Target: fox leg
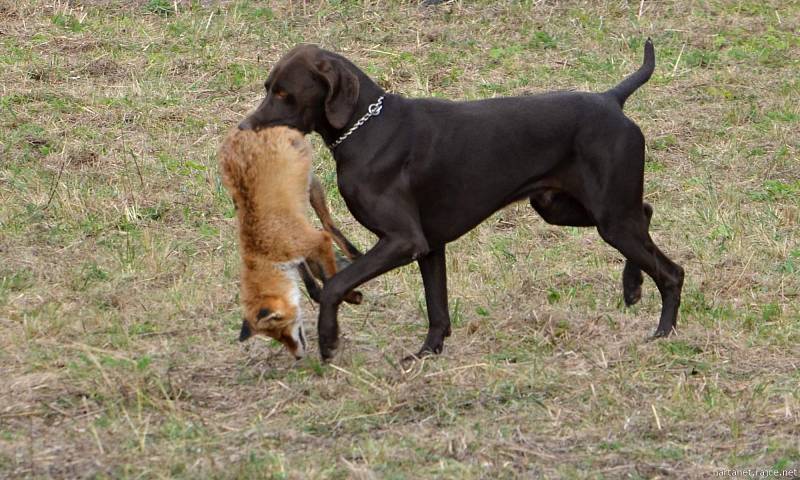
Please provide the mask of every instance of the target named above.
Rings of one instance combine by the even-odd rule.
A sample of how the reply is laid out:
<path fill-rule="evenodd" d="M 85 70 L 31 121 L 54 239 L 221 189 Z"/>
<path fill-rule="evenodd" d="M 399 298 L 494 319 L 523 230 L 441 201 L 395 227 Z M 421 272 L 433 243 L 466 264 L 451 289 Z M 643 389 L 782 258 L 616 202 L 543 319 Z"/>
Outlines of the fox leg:
<path fill-rule="evenodd" d="M 324 188 L 317 177 L 312 175 L 309 188 L 309 198 L 311 206 L 322 224 L 324 230 L 330 234 L 333 240 L 349 260 L 353 260 L 363 254 L 341 233 L 341 231 L 336 227 L 327 204 Z"/>

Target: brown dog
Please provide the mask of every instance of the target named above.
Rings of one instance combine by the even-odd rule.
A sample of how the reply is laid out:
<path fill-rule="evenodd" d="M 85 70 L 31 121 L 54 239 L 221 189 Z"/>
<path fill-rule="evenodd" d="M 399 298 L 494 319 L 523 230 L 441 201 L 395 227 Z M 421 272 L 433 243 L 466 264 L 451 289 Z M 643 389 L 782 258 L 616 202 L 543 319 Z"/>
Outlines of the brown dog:
<path fill-rule="evenodd" d="M 422 277 L 429 320 L 428 333 L 418 355 L 440 353 L 450 331 L 445 246 L 468 232 L 497 210 L 513 202 L 527 201 L 549 224 L 597 228 L 600 236 L 626 258 L 622 277 L 623 299 L 629 306 L 640 300 L 644 271 L 656 282 L 663 303 L 655 337 L 668 335 L 675 330 L 685 272 L 658 248 L 648 232 L 653 208 L 643 201 L 645 138 L 640 128 L 622 112 L 627 98 L 648 81 L 656 66 L 654 46 L 646 40 L 642 67 L 602 94 L 574 91 L 472 101 L 408 98 L 387 92 L 347 58 L 311 45 L 296 46 L 274 65 L 265 83 L 265 96 L 259 107 L 238 126 L 244 130 L 283 125 L 320 134 L 335 156 L 338 188 L 353 217 L 378 237 L 376 245 L 326 284 L 321 295 L 318 329 L 321 357 L 331 359 L 338 344 L 338 307 L 348 291 L 397 267 L 417 260 Z"/>
<path fill-rule="evenodd" d="M 306 339 L 299 307 L 298 268 L 304 268 L 306 259 L 323 282 L 337 271 L 330 233 L 316 229 L 306 216 L 310 195 L 314 200 L 314 208 L 326 228 L 335 231 L 345 253 L 351 255 L 359 253 L 335 228 L 326 205 L 323 190 L 317 181 L 311 182 L 311 148 L 300 131 L 284 127 L 274 127 L 257 132 L 233 130 L 225 139 L 219 153 L 223 183 L 231 195 L 236 206 L 239 226 L 240 252 L 242 258 L 241 295 L 244 313 L 240 342 L 255 334 L 265 335 L 281 341 L 297 359 L 305 355 Z M 349 295 L 350 303 L 360 303 L 360 294 L 354 292 Z M 309 195 L 311 185 L 315 194 Z"/>

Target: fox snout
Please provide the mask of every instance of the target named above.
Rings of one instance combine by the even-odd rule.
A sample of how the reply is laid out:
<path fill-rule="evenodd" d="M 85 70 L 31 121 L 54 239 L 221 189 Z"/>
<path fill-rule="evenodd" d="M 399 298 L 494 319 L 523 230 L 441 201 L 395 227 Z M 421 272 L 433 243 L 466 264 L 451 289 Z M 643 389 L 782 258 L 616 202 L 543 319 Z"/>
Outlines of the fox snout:
<path fill-rule="evenodd" d="M 261 308 L 257 314 L 254 322 L 249 321 L 247 318 L 243 319 L 239 335 L 239 341 L 243 342 L 256 335 L 260 335 L 272 338 L 282 343 L 296 359 L 300 359 L 305 356 L 307 348 L 307 341 L 302 319 L 297 316 L 291 318 L 287 318 L 276 312 L 272 312 L 265 308 Z"/>

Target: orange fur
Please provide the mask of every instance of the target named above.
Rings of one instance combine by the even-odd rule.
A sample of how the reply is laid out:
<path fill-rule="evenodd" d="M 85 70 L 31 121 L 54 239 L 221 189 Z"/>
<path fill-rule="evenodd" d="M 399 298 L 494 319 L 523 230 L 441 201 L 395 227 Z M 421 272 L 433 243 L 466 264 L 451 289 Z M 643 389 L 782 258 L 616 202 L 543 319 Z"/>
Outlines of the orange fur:
<path fill-rule="evenodd" d="M 326 279 L 337 271 L 330 233 L 313 228 L 306 215 L 309 204 L 309 187 L 311 167 L 311 149 L 301 132 L 285 127 L 272 127 L 255 132 L 251 130 L 233 130 L 228 134 L 220 150 L 219 158 L 223 183 L 235 202 L 239 227 L 240 253 L 242 259 L 241 296 L 245 321 L 252 333 L 266 335 L 281 341 L 296 357 L 304 354 L 304 346 L 298 343 L 297 329 L 302 327 L 298 302 L 299 295 L 294 271 L 299 263 L 307 259 L 320 265 Z"/>

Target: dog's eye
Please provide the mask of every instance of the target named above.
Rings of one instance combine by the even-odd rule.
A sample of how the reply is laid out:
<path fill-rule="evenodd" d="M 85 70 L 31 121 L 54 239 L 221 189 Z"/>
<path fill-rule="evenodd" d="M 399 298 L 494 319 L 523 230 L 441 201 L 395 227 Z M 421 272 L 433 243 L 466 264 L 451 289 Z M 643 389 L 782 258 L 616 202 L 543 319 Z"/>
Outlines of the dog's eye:
<path fill-rule="evenodd" d="M 284 90 L 280 89 L 276 89 L 274 92 L 274 95 L 279 98 L 281 99 L 285 99 L 288 97 L 288 93 Z"/>

